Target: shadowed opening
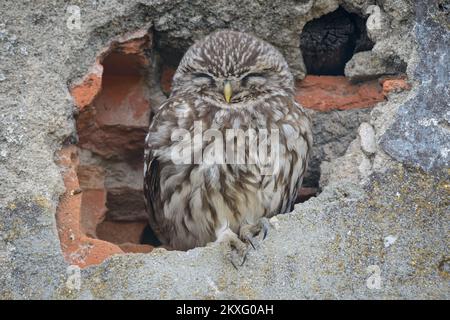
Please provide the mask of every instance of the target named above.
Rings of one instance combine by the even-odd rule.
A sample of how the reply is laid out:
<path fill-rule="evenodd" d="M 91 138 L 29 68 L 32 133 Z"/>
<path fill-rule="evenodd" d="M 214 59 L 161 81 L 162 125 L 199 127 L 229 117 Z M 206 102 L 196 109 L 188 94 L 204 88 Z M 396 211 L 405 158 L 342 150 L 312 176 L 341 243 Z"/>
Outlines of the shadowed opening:
<path fill-rule="evenodd" d="M 304 28 L 300 37 L 300 46 L 307 71 L 308 74 L 319 75 L 344 75 L 344 69 L 345 65 L 356 52 L 372 50 L 373 44 L 367 35 L 365 24 L 365 20 L 356 14 L 350 13 L 340 7 L 337 10 L 307 23 Z"/>
<path fill-rule="evenodd" d="M 148 129 L 150 113 L 150 95 L 147 81 L 150 63 L 147 52 L 149 41 L 146 37 L 115 45 L 102 59 L 103 72 L 101 79 L 101 89 L 93 101 L 80 112 L 76 120 L 79 139 L 79 164 L 77 172 L 82 192 L 81 211 L 81 225 L 87 236 L 117 244 L 125 251 L 134 251 L 142 249 L 132 245 L 141 243 L 141 235 L 148 222 L 143 199 L 143 153 L 145 136 Z"/>

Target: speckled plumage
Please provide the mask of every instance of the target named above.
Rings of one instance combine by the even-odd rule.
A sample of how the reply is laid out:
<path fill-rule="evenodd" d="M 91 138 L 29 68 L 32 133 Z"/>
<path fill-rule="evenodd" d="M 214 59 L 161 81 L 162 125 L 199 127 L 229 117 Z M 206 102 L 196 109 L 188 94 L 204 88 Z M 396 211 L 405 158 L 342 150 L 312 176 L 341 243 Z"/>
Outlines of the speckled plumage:
<path fill-rule="evenodd" d="M 244 240 L 242 230 L 257 225 L 260 219 L 291 210 L 306 167 L 312 142 L 310 122 L 293 98 L 293 78 L 282 55 L 268 43 L 247 34 L 225 30 L 217 32 L 194 44 L 184 56 L 173 79 L 173 89 L 170 98 L 160 106 L 152 120 L 146 140 L 144 179 L 144 191 L 148 208 L 150 225 L 162 243 L 174 249 L 185 250 L 221 239 L 224 235 L 235 234 Z M 225 134 L 226 129 L 235 128 L 244 129 L 279 129 L 279 146 L 280 166 L 270 175 L 263 175 L 257 160 L 255 164 L 175 164 L 171 158 L 172 150 L 182 142 L 172 141 L 171 134 L 177 129 L 182 128 L 193 134 L 194 121 L 201 121 L 203 131 L 214 127 Z M 223 91 L 225 79 L 232 85 L 234 95 L 228 104 L 224 98 Z M 212 141 L 207 141 L 199 147 L 204 151 Z M 253 157 L 250 151 L 246 150 L 246 159 Z"/>

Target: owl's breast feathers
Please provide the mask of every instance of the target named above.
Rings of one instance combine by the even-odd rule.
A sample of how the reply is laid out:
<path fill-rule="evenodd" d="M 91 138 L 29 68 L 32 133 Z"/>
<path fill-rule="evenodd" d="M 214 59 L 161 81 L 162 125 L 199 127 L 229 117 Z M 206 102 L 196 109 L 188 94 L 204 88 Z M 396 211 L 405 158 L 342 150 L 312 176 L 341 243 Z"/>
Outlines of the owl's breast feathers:
<path fill-rule="evenodd" d="M 158 110 L 151 123 L 145 144 L 144 191 L 151 225 L 161 242 L 174 248 L 183 250 L 202 245 L 215 240 L 217 230 L 227 224 L 236 233 L 242 221 L 254 222 L 263 216 L 267 217 L 290 211 L 305 172 L 312 143 L 312 137 L 309 119 L 291 97 L 281 96 L 273 96 L 250 108 L 237 109 L 223 109 L 206 102 L 202 97 L 185 95 L 168 99 Z M 224 141 L 223 152 L 226 156 L 227 129 L 240 129 L 246 133 L 244 163 L 237 161 L 238 155 L 233 163 L 206 163 L 217 138 L 211 138 L 210 129 L 221 133 Z M 279 141 L 277 164 L 267 171 L 261 163 L 258 148 L 250 148 L 262 139 L 257 134 L 267 128 L 270 154 L 273 141 Z M 192 148 L 190 153 L 178 158 L 178 162 L 174 163 L 174 154 L 178 154 L 189 144 Z M 203 136 L 200 145 L 193 134 L 200 132 Z M 272 132 L 278 132 L 277 139 L 271 141 L 269 137 Z M 195 159 L 195 153 L 203 155 L 202 162 Z M 253 130 L 257 136 L 247 134 Z M 187 141 L 186 133 L 192 139 Z M 225 162 L 230 159 L 224 156 Z"/>

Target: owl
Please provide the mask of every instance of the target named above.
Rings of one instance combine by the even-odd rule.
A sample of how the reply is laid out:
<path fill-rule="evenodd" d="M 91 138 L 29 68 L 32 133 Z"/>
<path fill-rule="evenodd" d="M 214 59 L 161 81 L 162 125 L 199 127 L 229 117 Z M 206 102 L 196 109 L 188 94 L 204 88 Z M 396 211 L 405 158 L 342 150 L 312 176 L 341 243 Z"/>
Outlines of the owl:
<path fill-rule="evenodd" d="M 144 191 L 150 227 L 164 246 L 176 250 L 186 250 L 213 242 L 221 242 L 227 249 L 227 256 L 236 267 L 236 255 L 244 261 L 249 249 L 254 247 L 254 238 L 263 231 L 265 238 L 268 228 L 268 217 L 291 211 L 306 168 L 312 143 L 311 122 L 294 99 L 294 79 L 285 60 L 279 51 L 267 42 L 248 34 L 229 30 L 222 30 L 209 35 L 192 45 L 184 55 L 173 78 L 171 95 L 154 113 L 145 142 Z"/>

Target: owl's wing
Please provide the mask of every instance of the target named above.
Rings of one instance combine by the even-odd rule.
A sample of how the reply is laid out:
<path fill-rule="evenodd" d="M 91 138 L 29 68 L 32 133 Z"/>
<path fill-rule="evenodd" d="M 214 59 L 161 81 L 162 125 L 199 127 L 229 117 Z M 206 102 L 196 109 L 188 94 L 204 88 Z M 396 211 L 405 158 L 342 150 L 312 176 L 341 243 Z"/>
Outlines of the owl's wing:
<path fill-rule="evenodd" d="M 146 138 L 145 143 L 144 168 L 144 184 L 143 188 L 146 208 L 152 226 L 154 226 L 158 220 L 157 214 L 162 211 L 160 209 L 161 206 L 159 194 L 160 194 L 160 177 L 161 165 L 159 160 L 155 155 L 155 150 L 164 146 L 163 141 L 167 140 L 166 139 L 161 132 L 160 123 L 160 118 L 165 115 L 160 111 L 169 107 L 172 101 L 168 100 L 160 106 L 156 113 L 152 112 L 152 116 L 150 120 L 150 124 L 149 131 Z M 155 140 L 160 142 L 155 144 Z"/>
<path fill-rule="evenodd" d="M 171 164 L 168 160 L 161 158 L 161 154 L 171 146 L 171 135 L 174 130 L 180 127 L 179 119 L 181 114 L 186 116 L 192 112 L 192 104 L 190 99 L 180 97 L 178 98 L 170 98 L 163 103 L 157 110 L 152 118 L 145 144 L 144 167 L 144 186 L 143 186 L 146 205 L 150 224 L 155 233 L 161 235 L 159 231 L 165 228 L 161 220 L 164 220 L 163 213 L 163 204 L 161 198 L 161 187 L 160 182 L 162 169 Z M 187 128 L 191 123 L 183 122 Z"/>
<path fill-rule="evenodd" d="M 299 171 L 288 179 L 296 179 L 293 185 L 295 187 L 290 190 L 290 195 L 288 199 L 288 205 L 286 206 L 287 212 L 292 211 L 294 207 L 295 201 L 298 195 L 298 191 L 302 184 L 303 178 L 307 169 L 311 151 L 313 140 L 310 115 L 304 107 L 294 101 L 293 104 L 294 109 L 298 116 L 295 121 L 296 126 L 299 130 L 300 137 L 295 138 L 295 143 L 290 144 L 299 146 L 293 150 L 296 154 L 295 160 L 302 165 L 298 167 Z M 301 141 L 305 141 L 302 145 Z M 291 183 L 287 184 L 291 186 Z"/>
<path fill-rule="evenodd" d="M 157 206 L 157 202 L 159 191 L 159 161 L 151 156 L 145 158 L 146 167 L 145 165 L 146 172 L 145 170 L 144 175 L 144 192 L 146 208 L 150 218 L 154 220 L 156 219 L 155 212 L 157 212 L 157 208 L 154 207 Z"/>

